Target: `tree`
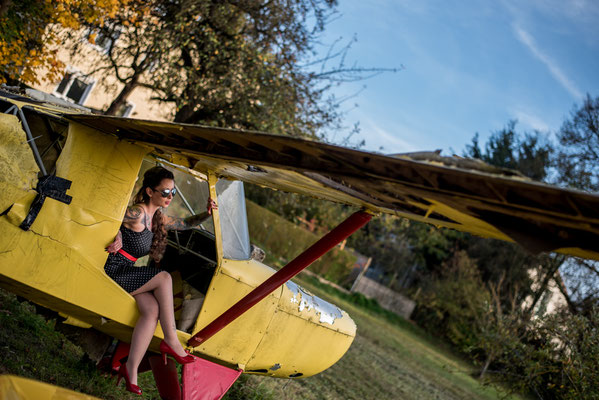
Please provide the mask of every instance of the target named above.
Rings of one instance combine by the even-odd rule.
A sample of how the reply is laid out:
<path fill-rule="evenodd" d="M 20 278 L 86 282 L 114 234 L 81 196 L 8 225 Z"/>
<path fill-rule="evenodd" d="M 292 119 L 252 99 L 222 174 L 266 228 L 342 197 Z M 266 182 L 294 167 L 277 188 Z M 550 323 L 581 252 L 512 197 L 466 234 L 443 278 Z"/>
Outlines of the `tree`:
<path fill-rule="evenodd" d="M 319 137 L 321 128 L 337 124 L 339 120 L 334 99 L 324 97 L 330 85 L 319 85 L 322 79 L 331 80 L 342 75 L 329 71 L 317 73 L 300 65 L 312 49 L 317 36 L 324 28 L 328 17 L 336 2 L 328 0 L 311 1 L 295 0 L 291 1 L 272 1 L 265 3 L 246 1 L 214 2 L 200 2 L 189 13 L 181 14 L 178 24 L 184 28 L 186 40 L 181 43 L 179 62 L 169 64 L 164 74 L 165 79 L 154 81 L 153 89 L 161 101 L 176 104 L 174 121 L 251 129 L 298 136 Z"/>
<path fill-rule="evenodd" d="M 599 370 L 595 367 L 599 361 L 599 332 L 597 328 L 599 321 L 599 310 L 593 307 L 587 316 L 575 315 L 565 310 L 536 321 L 520 334 L 518 340 L 512 340 L 512 337 L 505 337 L 503 350 L 497 359 L 502 368 L 494 371 L 503 382 L 508 384 L 512 390 L 524 393 L 534 393 L 538 399 L 597 399 L 597 387 L 599 387 Z"/>
<path fill-rule="evenodd" d="M 94 23 L 86 24 L 87 28 L 88 40 L 94 42 L 98 36 L 108 41 L 108 47 L 106 55 L 102 57 L 98 66 L 88 73 L 103 72 L 100 76 L 104 82 L 113 77 L 124 86 L 123 87 L 104 113 L 108 115 L 117 115 L 118 111 L 124 106 L 129 95 L 141 84 L 144 77 L 150 71 L 159 71 L 162 65 L 163 59 L 168 56 L 171 46 L 164 40 L 154 40 L 165 32 L 164 24 L 169 15 L 168 11 L 161 8 L 156 1 L 130 0 L 128 5 L 101 25 Z M 83 41 L 76 41 L 72 51 L 72 56 L 78 51 Z"/>
<path fill-rule="evenodd" d="M 545 255 L 532 255 L 515 244 L 473 237 L 469 237 L 466 248 L 470 257 L 476 259 L 484 281 L 489 283 L 502 281 L 502 287 L 497 289 L 497 293 L 502 293 L 502 304 L 509 305 L 514 297 L 519 305 L 531 296 L 533 303 L 529 306 L 531 313 L 552 279 L 555 279 L 557 269 L 564 261 L 564 257 Z M 547 178 L 552 162 L 554 147 L 542 133 L 517 133 L 516 128 L 517 121 L 510 121 L 503 129 L 493 132 L 485 146 L 484 152 L 480 147 L 477 133 L 472 140 L 472 144 L 466 146 L 465 156 L 477 158 L 495 166 L 515 170 L 532 179 L 541 181 Z M 532 275 L 541 282 L 533 291 Z"/>
<path fill-rule="evenodd" d="M 490 302 L 490 295 L 483 282 L 475 262 L 463 251 L 458 250 L 454 253 L 443 263 L 439 267 L 439 272 L 421 284 L 422 290 L 415 296 L 418 304 L 414 317 L 418 323 L 430 332 L 442 337 L 447 340 L 460 351 L 470 355 L 478 349 L 479 342 L 477 322 L 483 318 L 486 304 Z"/>
<path fill-rule="evenodd" d="M 599 97 L 592 99 L 588 93 L 581 107 L 571 110 L 570 119 L 563 123 L 557 135 L 560 145 L 556 160 L 556 166 L 559 173 L 559 183 L 582 190 L 599 191 Z"/>
<path fill-rule="evenodd" d="M 563 123 L 557 135 L 560 145 L 555 159 L 555 163 L 558 174 L 557 183 L 583 190 L 599 192 L 599 97 L 593 98 L 588 94 L 583 103 L 580 107 L 575 106 L 567 120 Z M 559 286 L 568 302 L 571 312 L 588 314 L 593 306 L 599 303 L 599 265 L 597 261 L 580 259 L 571 257 L 567 262 L 562 270 L 564 279 Z"/>
<path fill-rule="evenodd" d="M 541 132 L 519 134 L 515 131 L 517 121 L 511 120 L 503 129 L 493 132 L 491 136 L 486 144 L 484 153 L 481 149 L 478 142 L 478 133 L 473 136 L 472 144 L 466 146 L 465 156 L 480 159 L 485 162 L 492 165 L 519 171 L 524 175 L 532 179 L 539 181 L 546 179 L 551 163 L 551 156 L 554 152 L 554 148 L 544 136 Z"/>
<path fill-rule="evenodd" d="M 216 1 L 184 0 L 155 0 L 150 3 L 131 0 L 129 12 L 147 15 L 143 24 L 131 23 L 131 17 L 124 12 L 110 19 L 102 26 L 90 24 L 89 29 L 109 38 L 119 35 L 119 40 L 111 43 L 107 52 L 108 63 L 100 65 L 94 72 L 101 71 L 111 72 L 124 86 L 105 113 L 112 114 L 120 108 L 131 91 L 137 87 L 144 87 L 152 91 L 154 100 L 175 105 L 174 121 L 181 122 L 257 130 L 301 136 L 320 137 L 322 127 L 339 126 L 340 122 L 336 98 L 326 95 L 329 88 L 340 81 L 362 79 L 385 70 L 375 68 L 345 67 L 344 60 L 349 47 L 333 52 L 321 60 L 308 61 L 318 34 L 323 30 L 336 2 L 332 0 L 255 1 L 241 0 Z M 340 60 L 335 68 L 324 68 L 325 64 L 335 59 Z"/>
<path fill-rule="evenodd" d="M 506 348 L 510 348 L 514 343 L 519 343 L 522 339 L 526 331 L 526 326 L 530 319 L 517 298 L 517 292 L 512 292 L 512 296 L 508 299 L 507 304 L 504 297 L 501 293 L 501 289 L 503 285 L 503 280 L 506 275 L 505 271 L 497 282 L 488 282 L 487 288 L 490 295 L 489 300 L 483 304 L 483 308 L 484 312 L 477 314 L 478 320 L 475 321 L 476 339 L 476 345 L 472 346 L 477 350 L 482 350 L 483 361 L 479 379 L 483 379 L 491 363 L 498 361 L 501 357 Z"/>
<path fill-rule="evenodd" d="M 28 84 L 39 83 L 37 72 L 42 69 L 48 70 L 43 79 L 50 80 L 55 80 L 61 76 L 64 66 L 57 58 L 57 44 L 59 44 L 59 33 L 63 28 L 78 29 L 83 22 L 101 24 L 106 17 L 114 16 L 129 0 L 96 0 L 92 1 L 78 0 L 59 0 L 53 1 L 21 0 L 17 2 L 10 0 L 1 0 L 0 8 L 0 83 L 8 82 L 13 83 L 22 82 Z"/>
<path fill-rule="evenodd" d="M 126 7 L 102 21 L 89 21 L 84 24 L 84 29 L 78 32 L 66 31 L 62 34 L 65 39 L 80 35 L 84 36 L 86 40 L 73 40 L 70 49 L 71 57 L 78 57 L 86 41 L 94 43 L 99 40 L 103 42 L 106 52 L 98 55 L 93 69 L 87 71 L 87 75 L 97 75 L 105 85 L 114 78 L 123 85 L 104 113 L 108 115 L 116 115 L 131 93 L 138 87 L 148 87 L 148 83 L 162 78 L 165 65 L 175 57 L 173 50 L 177 45 L 173 35 L 178 34 L 176 20 L 178 11 L 184 7 L 181 1 L 159 0 L 129 0 Z"/>

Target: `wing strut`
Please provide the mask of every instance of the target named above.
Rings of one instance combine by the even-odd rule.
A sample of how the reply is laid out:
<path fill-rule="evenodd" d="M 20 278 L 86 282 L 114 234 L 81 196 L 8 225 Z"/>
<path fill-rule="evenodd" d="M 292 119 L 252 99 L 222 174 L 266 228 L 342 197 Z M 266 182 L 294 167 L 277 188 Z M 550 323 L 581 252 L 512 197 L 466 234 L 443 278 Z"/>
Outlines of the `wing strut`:
<path fill-rule="evenodd" d="M 188 345 L 192 347 L 196 347 L 214 335 L 279 287 L 292 278 L 339 243 L 370 221 L 372 215 L 363 211 L 358 211 L 349 217 L 339 225 L 257 287 L 251 292 L 197 333 L 188 341 Z"/>

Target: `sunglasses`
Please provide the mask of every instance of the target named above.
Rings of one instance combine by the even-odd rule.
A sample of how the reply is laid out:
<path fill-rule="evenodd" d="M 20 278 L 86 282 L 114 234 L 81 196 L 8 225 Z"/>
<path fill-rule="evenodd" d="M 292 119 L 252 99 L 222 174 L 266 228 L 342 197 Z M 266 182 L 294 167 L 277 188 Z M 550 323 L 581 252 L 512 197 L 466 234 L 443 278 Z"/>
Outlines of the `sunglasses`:
<path fill-rule="evenodd" d="M 173 198 L 176 194 L 178 189 L 174 188 L 172 189 L 165 189 L 160 191 L 155 189 L 151 189 L 154 190 L 152 191 L 159 192 L 163 198 L 167 198 L 171 194 Z"/>

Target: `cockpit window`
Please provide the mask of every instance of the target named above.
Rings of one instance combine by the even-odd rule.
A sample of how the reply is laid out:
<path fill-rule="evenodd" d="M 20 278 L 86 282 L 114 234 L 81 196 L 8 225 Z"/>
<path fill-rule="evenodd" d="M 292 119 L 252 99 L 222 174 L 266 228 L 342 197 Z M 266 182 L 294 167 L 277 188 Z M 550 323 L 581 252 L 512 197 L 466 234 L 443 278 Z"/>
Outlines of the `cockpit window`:
<path fill-rule="evenodd" d="M 218 199 L 220 222 L 222 232 L 223 252 L 224 258 L 236 260 L 245 260 L 250 259 L 250 244 L 244 193 L 243 183 L 239 181 L 230 181 L 221 179 L 217 183 L 216 188 Z"/>

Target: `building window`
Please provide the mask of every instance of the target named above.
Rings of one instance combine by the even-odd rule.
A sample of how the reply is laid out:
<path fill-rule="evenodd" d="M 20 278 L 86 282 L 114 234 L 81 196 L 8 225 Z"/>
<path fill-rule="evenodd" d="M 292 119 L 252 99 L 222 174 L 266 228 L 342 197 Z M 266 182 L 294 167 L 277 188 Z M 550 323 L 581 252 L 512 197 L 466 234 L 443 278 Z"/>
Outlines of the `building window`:
<path fill-rule="evenodd" d="M 115 114 L 115 116 L 125 117 L 129 117 L 135 106 L 134 104 L 129 102 L 126 102 L 120 106 L 117 110 Z"/>
<path fill-rule="evenodd" d="M 106 27 L 99 30 L 90 30 L 87 36 L 89 42 L 90 35 L 96 34 L 93 45 L 90 41 L 90 45 L 95 48 L 99 51 L 103 53 L 107 53 L 112 45 L 116 42 L 120 35 L 122 31 L 118 28 L 114 28 Z"/>
<path fill-rule="evenodd" d="M 59 97 L 73 102 L 80 105 L 83 105 L 87 98 L 95 82 L 92 79 L 85 77 L 81 74 L 72 70 L 67 69 L 67 71 L 55 90 L 53 94 Z"/>

